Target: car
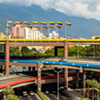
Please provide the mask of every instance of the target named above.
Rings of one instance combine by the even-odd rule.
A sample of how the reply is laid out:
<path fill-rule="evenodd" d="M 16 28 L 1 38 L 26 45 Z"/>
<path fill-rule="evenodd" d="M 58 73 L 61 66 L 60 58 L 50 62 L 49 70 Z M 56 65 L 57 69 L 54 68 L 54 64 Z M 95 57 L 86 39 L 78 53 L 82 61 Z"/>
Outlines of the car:
<path fill-rule="evenodd" d="M 55 90 L 53 90 L 52 93 L 55 94 L 58 92 Z"/>
<path fill-rule="evenodd" d="M 22 92 L 23 96 L 28 96 L 28 95 L 27 91 L 24 91 Z"/>
<path fill-rule="evenodd" d="M 29 94 L 31 95 L 35 95 L 36 94 L 32 91 L 31 90 Z"/>
<path fill-rule="evenodd" d="M 61 62 L 67 62 L 69 60 L 65 58 L 62 58 L 58 61 Z"/>
<path fill-rule="evenodd" d="M 47 90 L 46 89 L 45 94 L 49 94 L 49 91 Z"/>

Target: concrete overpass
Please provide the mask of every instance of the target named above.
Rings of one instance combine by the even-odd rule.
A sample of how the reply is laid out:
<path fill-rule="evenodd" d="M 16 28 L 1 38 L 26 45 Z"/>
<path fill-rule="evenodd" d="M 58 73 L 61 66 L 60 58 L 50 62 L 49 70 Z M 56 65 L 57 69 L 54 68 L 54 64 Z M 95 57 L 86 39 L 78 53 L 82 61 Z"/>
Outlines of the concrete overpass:
<path fill-rule="evenodd" d="M 14 88 L 19 87 L 30 84 L 34 84 L 32 83 L 37 84 L 38 84 L 36 75 L 36 71 L 33 76 L 31 72 L 30 76 L 27 72 L 27 74 L 23 74 L 17 75 L 16 74 L 12 75 L 7 75 L 6 77 L 6 75 L 2 77 L 0 77 L 0 92 L 2 92 L 3 91 L 5 87 L 10 86 Z M 53 82 L 57 82 L 57 79 L 54 78 L 58 76 L 56 75 L 50 75 L 50 72 L 48 77 L 45 73 L 45 76 L 41 75 L 41 84 L 51 83 L 53 80 Z M 71 81 L 76 79 L 75 73 L 70 74 L 72 73 L 68 74 L 69 78 L 68 76 L 68 81 Z M 60 79 L 60 82 L 65 82 L 64 77 L 63 79 L 64 75 L 65 74 L 61 74 L 59 75 Z M 80 74 L 82 74 L 81 72 Z"/>
<path fill-rule="evenodd" d="M 54 46 L 55 50 L 55 56 L 57 56 L 57 48 L 64 48 L 64 58 L 68 58 L 68 44 L 76 44 L 74 45 L 81 44 L 100 44 L 100 40 L 98 39 L 11 39 L 5 40 L 7 39 L 1 39 L 0 42 L 0 44 L 5 44 L 5 59 L 2 59 L 0 63 L 0 65 L 4 65 L 6 66 L 5 69 L 5 74 L 8 75 L 9 75 L 9 66 L 15 65 L 16 66 L 20 66 L 37 67 L 37 79 L 38 87 L 38 91 L 41 91 L 41 67 L 40 67 L 42 63 L 45 65 L 50 65 L 52 67 L 60 67 L 64 68 L 64 74 L 65 86 L 67 90 L 68 88 L 68 68 L 76 69 L 77 71 L 76 70 L 77 80 L 79 76 L 79 70 L 83 71 L 83 76 L 84 80 L 83 84 L 84 90 L 84 98 L 86 95 L 86 89 L 85 91 L 86 86 L 85 82 L 86 78 L 86 70 L 97 71 L 97 70 L 100 71 L 99 68 L 100 70 L 100 65 L 92 64 L 86 64 L 80 63 L 82 64 L 77 63 L 73 63 L 67 62 L 68 63 L 60 62 L 50 62 L 48 63 L 47 61 L 41 62 L 43 61 L 34 61 L 34 62 L 32 61 L 28 62 L 28 60 L 23 62 L 22 60 L 17 60 L 17 64 L 16 62 L 15 64 L 16 60 L 10 60 L 9 53 L 9 47 L 24 46 Z M 77 81 L 78 83 L 78 80 Z"/>
<path fill-rule="evenodd" d="M 76 45 L 76 44 L 100 44 L 100 39 L 8 39 L 9 40 L 9 42 L 20 42 L 20 43 L 24 43 L 25 44 L 26 43 L 32 42 L 38 44 L 39 42 L 42 42 L 42 43 L 63 43 L 65 40 L 68 41 L 68 44 L 75 44 Z M 0 44 L 5 44 L 7 39 L 0 39 Z M 37 44 L 36 46 L 38 46 Z M 24 43 L 24 42 L 26 42 Z"/>

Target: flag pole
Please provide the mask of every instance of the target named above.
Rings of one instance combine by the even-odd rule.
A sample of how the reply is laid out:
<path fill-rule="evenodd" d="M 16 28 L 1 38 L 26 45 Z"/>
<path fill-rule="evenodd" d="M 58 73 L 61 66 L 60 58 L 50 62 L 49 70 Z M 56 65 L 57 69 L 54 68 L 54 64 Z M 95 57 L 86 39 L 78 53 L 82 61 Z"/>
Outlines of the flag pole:
<path fill-rule="evenodd" d="M 7 38 L 8 32 L 8 27 L 6 30 L 6 39 L 9 39 Z M 7 26 L 8 24 L 8 18 L 7 20 Z"/>
<path fill-rule="evenodd" d="M 67 35 L 66 34 L 66 24 L 65 27 L 65 39 Z"/>
<path fill-rule="evenodd" d="M 41 27 L 41 43 L 42 41 L 42 25 Z"/>
<path fill-rule="evenodd" d="M 49 23 L 48 24 L 48 33 L 49 43 L 50 41 L 50 34 L 49 36 L 50 32 Z"/>

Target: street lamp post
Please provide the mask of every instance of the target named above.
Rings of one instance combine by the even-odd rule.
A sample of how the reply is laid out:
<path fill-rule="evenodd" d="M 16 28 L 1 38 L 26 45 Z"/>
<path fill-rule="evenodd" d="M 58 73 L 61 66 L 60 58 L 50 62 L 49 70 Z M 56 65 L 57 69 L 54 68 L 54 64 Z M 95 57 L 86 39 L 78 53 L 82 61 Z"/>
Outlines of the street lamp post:
<path fill-rule="evenodd" d="M 57 74 L 57 99 L 59 100 L 59 72 L 63 71 L 62 70 L 62 69 L 55 67 L 54 70 Z"/>

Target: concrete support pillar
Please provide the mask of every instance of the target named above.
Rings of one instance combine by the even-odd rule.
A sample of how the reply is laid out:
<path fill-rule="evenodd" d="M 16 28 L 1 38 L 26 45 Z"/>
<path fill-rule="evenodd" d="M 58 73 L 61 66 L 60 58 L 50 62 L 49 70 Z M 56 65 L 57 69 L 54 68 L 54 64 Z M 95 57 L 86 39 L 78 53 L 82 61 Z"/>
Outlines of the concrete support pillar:
<path fill-rule="evenodd" d="M 68 58 L 68 41 L 66 39 L 64 42 L 64 58 Z"/>
<path fill-rule="evenodd" d="M 76 88 L 79 88 L 79 70 L 76 70 Z"/>
<path fill-rule="evenodd" d="M 86 71 L 83 71 L 83 95 L 85 99 L 86 96 Z"/>
<path fill-rule="evenodd" d="M 68 68 L 64 68 L 64 72 L 65 84 L 64 88 L 67 90 L 68 90 Z"/>
<path fill-rule="evenodd" d="M 2 73 L 2 64 L 0 68 L 0 73 Z"/>
<path fill-rule="evenodd" d="M 32 71 L 35 71 L 35 67 L 32 67 Z"/>
<path fill-rule="evenodd" d="M 57 48 L 55 45 L 54 50 L 54 54 L 55 52 L 54 56 L 57 56 L 57 51 L 58 53 Z"/>
<path fill-rule="evenodd" d="M 38 63 L 37 68 L 37 81 L 38 85 L 37 83 L 38 88 L 38 92 L 41 92 L 41 72 L 40 63 Z"/>
<path fill-rule="evenodd" d="M 5 67 L 6 65 L 5 70 L 5 74 L 8 75 L 9 75 L 9 40 L 6 40 L 5 47 Z"/>
<path fill-rule="evenodd" d="M 31 71 L 31 67 L 28 67 L 28 71 Z"/>

